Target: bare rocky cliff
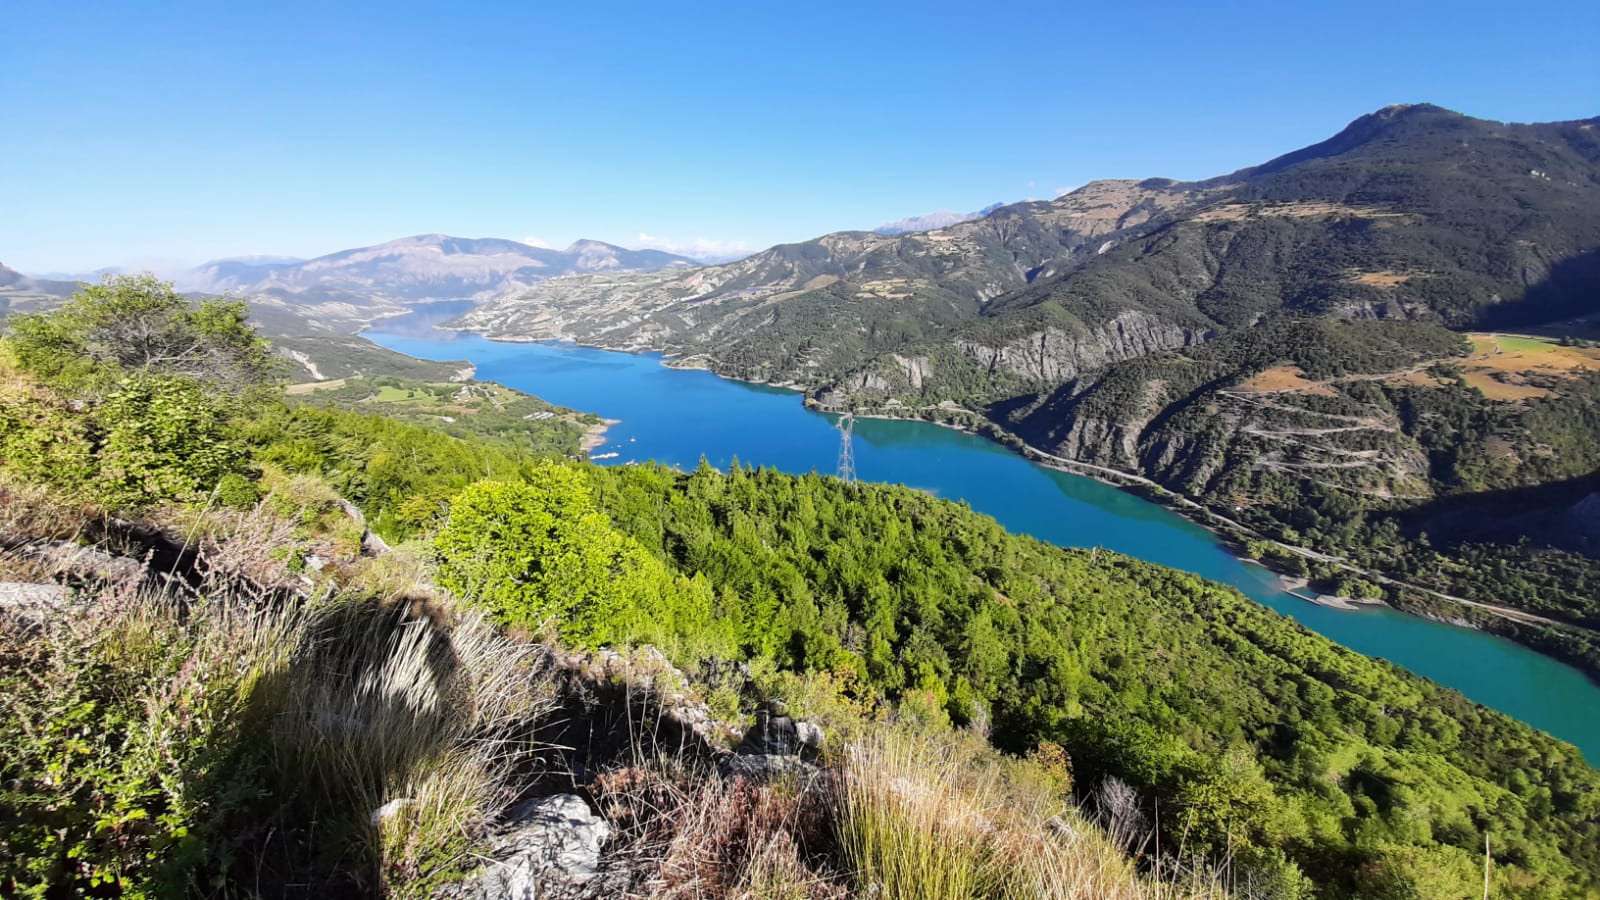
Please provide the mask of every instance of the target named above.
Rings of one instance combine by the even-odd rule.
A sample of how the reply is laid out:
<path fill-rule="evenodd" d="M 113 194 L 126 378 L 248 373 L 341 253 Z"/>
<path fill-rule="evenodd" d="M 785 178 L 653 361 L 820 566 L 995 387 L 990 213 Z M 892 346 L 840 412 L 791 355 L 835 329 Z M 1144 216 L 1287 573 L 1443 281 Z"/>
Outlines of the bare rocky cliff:
<path fill-rule="evenodd" d="M 1006 371 L 1028 380 L 1049 383 L 1064 382 L 1113 362 L 1186 346 L 1208 339 L 1213 332 L 1184 327 L 1136 310 L 1130 310 L 1119 314 L 1107 322 L 1079 333 L 1052 326 L 996 346 L 965 338 L 956 338 L 952 344 L 990 371 Z"/>

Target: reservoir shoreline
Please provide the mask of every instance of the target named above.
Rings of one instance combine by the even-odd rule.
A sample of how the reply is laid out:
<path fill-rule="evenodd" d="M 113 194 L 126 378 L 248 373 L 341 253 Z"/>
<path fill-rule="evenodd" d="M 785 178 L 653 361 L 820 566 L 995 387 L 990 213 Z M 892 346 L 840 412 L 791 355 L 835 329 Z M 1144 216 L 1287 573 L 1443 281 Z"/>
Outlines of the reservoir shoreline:
<path fill-rule="evenodd" d="M 1278 541 L 1143 476 L 1051 454 L 1033 446 L 977 412 L 953 405 L 909 408 L 911 414 L 901 415 L 881 409 L 851 415 L 858 419 L 916 422 L 946 428 L 988 441 L 1034 465 L 1090 479 L 1160 506 L 1211 533 L 1218 543 L 1241 562 L 1259 565 L 1282 579 L 1294 576 L 1282 562 L 1250 559 L 1245 554 L 1247 540 L 1266 540 L 1292 555 L 1322 562 L 1385 585 L 1477 610 L 1490 616 L 1487 623 L 1460 616 L 1449 616 L 1403 603 L 1369 602 L 1335 598 L 1339 603 L 1285 589 L 1281 593 L 1302 602 L 1342 612 L 1360 613 L 1380 606 L 1417 619 L 1494 635 L 1500 639 L 1514 640 L 1501 630 L 1518 624 L 1565 628 L 1570 626 L 1516 609 L 1454 596 L 1355 565 L 1350 560 Z M 763 382 L 720 373 L 713 366 L 716 360 L 704 354 L 681 356 L 646 348 L 615 348 L 572 340 L 496 337 L 458 328 L 444 329 L 498 343 L 567 345 L 644 358 L 654 356 L 658 365 L 671 371 L 701 371 L 724 381 L 800 395 L 804 409 L 831 415 L 841 415 L 846 411 L 818 402 L 793 382 Z M 1579 671 L 1592 684 L 1600 688 L 1600 671 L 1581 661 L 1567 660 L 1522 643 L 1530 651 Z M 964 416 L 974 423 L 968 425 L 928 417 L 934 410 Z M 1492 627 L 1496 621 L 1506 623 L 1502 628 Z"/>
<path fill-rule="evenodd" d="M 1291 555 L 1322 562 L 1381 584 L 1483 612 L 1490 616 L 1489 625 L 1499 622 L 1570 629 L 1570 625 L 1510 607 L 1467 599 L 1392 577 L 1384 572 L 1364 568 L 1346 559 L 1268 537 L 1206 505 L 1189 498 L 1139 474 L 1062 457 L 1036 448 L 980 413 L 953 405 L 928 407 L 907 407 L 911 414 L 900 415 L 881 409 L 871 412 L 852 412 L 853 418 L 925 423 L 984 439 L 1035 465 L 1090 479 L 1158 505 L 1208 531 L 1241 562 L 1259 566 L 1275 574 L 1280 580 L 1296 577 L 1286 565 L 1275 560 L 1257 560 L 1246 556 L 1247 540 L 1265 540 Z M 1398 605 L 1379 599 L 1356 599 L 1318 594 L 1308 596 L 1284 587 L 1283 593 L 1300 601 L 1343 612 L 1361 612 L 1381 607 L 1426 621 L 1472 630 L 1514 641 L 1511 635 L 1464 616 L 1451 616 L 1402 603 Z M 805 409 L 840 416 L 846 411 L 814 400 L 793 382 L 760 382 L 720 373 L 709 365 L 674 365 L 686 359 L 712 361 L 708 356 L 677 357 L 650 350 L 617 350 L 574 342 L 595 349 L 639 355 L 660 354 L 660 364 L 668 369 L 702 371 L 724 380 L 799 393 Z M 1600 671 L 1583 660 L 1569 660 L 1517 641 L 1532 652 L 1579 671 L 1593 684 L 1600 688 Z M 985 427 L 928 417 L 934 411 L 963 415 Z"/>
<path fill-rule="evenodd" d="M 1271 571 L 1246 561 L 1210 527 L 1146 492 L 1071 466 L 1050 466 L 969 425 L 895 417 L 861 416 L 854 429 L 856 469 L 861 480 L 894 483 L 967 504 L 1010 531 L 1070 549 L 1100 547 L 1232 586 L 1249 598 L 1358 653 L 1392 662 L 1577 745 L 1591 759 L 1600 759 L 1600 724 L 1585 711 L 1600 707 L 1600 690 L 1584 673 L 1500 636 L 1378 606 L 1353 611 L 1319 604 L 1291 594 Z M 482 379 L 497 381 L 556 403 L 622 421 L 606 433 L 593 458 L 609 466 L 652 460 L 687 471 L 701 460 L 723 470 L 735 459 L 796 474 L 834 472 L 841 442 L 832 416 L 804 405 L 795 388 L 742 381 L 691 368 L 666 366 L 656 351 L 610 351 L 561 342 L 494 342 L 469 332 L 437 331 L 419 322 L 403 331 L 368 334 L 377 343 L 407 355 L 431 359 L 472 359 Z"/>
<path fill-rule="evenodd" d="M 1475 609 L 1505 621 L 1567 628 L 1564 624 L 1512 608 L 1457 597 L 1423 586 L 1405 582 L 1378 571 L 1363 568 L 1345 559 L 1273 539 L 1221 513 L 1139 474 L 1062 457 L 1036 448 L 981 414 L 961 407 L 934 407 L 913 408 L 913 414 L 899 415 L 884 411 L 850 413 L 857 419 L 915 422 L 937 426 L 986 440 L 1037 466 L 1091 479 L 1167 509 L 1207 531 L 1242 563 L 1257 565 L 1273 573 L 1281 581 L 1296 577 L 1284 564 L 1269 560 L 1256 560 L 1245 555 L 1246 540 L 1265 540 L 1294 555 L 1323 562 L 1381 583 Z M 762 382 L 718 372 L 710 363 L 716 362 L 704 354 L 680 357 L 649 349 L 618 349 L 575 341 L 547 341 L 643 357 L 655 354 L 661 367 L 677 371 L 703 371 L 722 380 L 799 394 L 806 410 L 840 416 L 846 411 L 815 401 L 795 382 Z M 1415 610 L 1379 599 L 1356 599 L 1319 594 L 1307 595 L 1284 586 L 1282 593 L 1301 601 L 1337 611 L 1360 613 L 1380 606 L 1419 619 L 1512 639 L 1463 616 L 1452 617 L 1425 610 Z M 1579 670 L 1595 685 L 1600 687 L 1600 672 L 1528 646 L 1528 650 Z M 988 427 L 979 427 L 920 415 L 935 410 L 964 415 Z M 492 341 L 512 343 L 542 343 L 523 339 L 503 339 L 466 331 Z"/>

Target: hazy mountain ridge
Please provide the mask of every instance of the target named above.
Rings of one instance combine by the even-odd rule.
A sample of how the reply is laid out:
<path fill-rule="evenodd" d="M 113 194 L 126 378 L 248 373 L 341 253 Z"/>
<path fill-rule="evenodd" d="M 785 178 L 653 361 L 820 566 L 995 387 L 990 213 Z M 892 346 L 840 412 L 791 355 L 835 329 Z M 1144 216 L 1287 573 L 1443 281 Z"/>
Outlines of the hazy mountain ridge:
<path fill-rule="evenodd" d="M 71 295 L 78 287 L 77 283 L 30 277 L 0 263 L 0 323 L 11 313 L 31 312 L 54 307 L 63 299 Z"/>
<path fill-rule="evenodd" d="M 372 246 L 345 250 L 306 261 L 257 263 L 249 260 L 220 260 L 201 266 L 180 279 L 180 288 L 213 292 L 296 294 L 350 294 L 403 302 L 486 297 L 560 275 L 610 270 L 646 269 L 693 264 L 691 260 L 656 250 L 635 251 L 596 241 L 580 240 L 561 251 L 500 239 L 467 239 L 432 233 L 398 239 Z"/>
<path fill-rule="evenodd" d="M 892 235 L 920 231 L 934 230 L 983 217 L 1003 207 L 1006 203 L 994 203 L 974 212 L 964 213 L 943 209 L 931 213 L 908 217 L 885 223 L 873 229 L 874 233 Z"/>
<path fill-rule="evenodd" d="M 76 283 L 67 281 L 31 277 L 0 263 L 0 291 L 15 293 L 34 293 L 54 295 L 70 295 L 76 288 Z"/>
<path fill-rule="evenodd" d="M 483 299 L 554 277 L 576 273 L 645 270 L 694 265 L 693 260 L 658 250 L 631 250 L 595 240 L 578 240 L 562 251 L 500 239 L 470 239 L 431 234 L 403 238 L 368 247 L 348 249 L 308 260 L 277 256 L 248 256 L 213 260 L 175 277 L 176 287 L 192 295 L 228 294 L 247 300 L 265 329 L 275 334 L 354 333 L 381 318 L 403 314 L 411 304 L 439 301 Z M 6 268 L 0 275 L 0 301 L 17 310 L 47 308 L 75 292 L 81 281 L 93 282 L 122 270 L 112 267 L 98 270 L 80 280 L 56 282 L 31 278 Z"/>

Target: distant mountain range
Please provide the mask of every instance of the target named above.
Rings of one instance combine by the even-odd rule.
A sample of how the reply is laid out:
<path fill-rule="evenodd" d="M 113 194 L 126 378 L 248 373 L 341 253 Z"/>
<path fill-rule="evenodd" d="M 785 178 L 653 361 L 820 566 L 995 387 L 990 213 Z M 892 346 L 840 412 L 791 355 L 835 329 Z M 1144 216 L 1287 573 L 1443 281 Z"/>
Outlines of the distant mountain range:
<path fill-rule="evenodd" d="M 69 296 L 79 287 L 75 282 L 29 277 L 0 263 L 0 321 L 12 313 L 33 311 L 49 308 L 59 303 L 61 299 Z"/>
<path fill-rule="evenodd" d="M 948 210 L 941 210 L 923 215 L 910 217 L 880 225 L 873 231 L 879 234 L 892 235 L 912 232 L 933 230 L 980 218 L 1002 207 L 1004 203 L 994 203 L 976 212 L 960 213 Z"/>
<path fill-rule="evenodd" d="M 374 246 L 346 250 L 309 260 L 288 257 L 256 256 L 214 260 L 175 277 L 178 289 L 197 294 L 229 294 L 248 299 L 265 327 L 274 333 L 352 332 L 378 318 L 403 312 L 409 304 L 455 300 L 484 300 L 558 276 L 609 271 L 636 271 L 696 265 L 692 259 L 657 250 L 633 250 L 593 240 L 579 240 L 562 251 L 498 239 L 471 239 L 432 234 L 398 239 Z M 28 292 L 42 297 L 71 295 L 77 281 L 96 281 L 121 269 L 108 268 L 57 281 L 33 279 L 10 270 L 0 277 L 0 299 Z"/>
<path fill-rule="evenodd" d="M 86 272 L 52 272 L 34 273 L 31 277 L 42 280 L 54 281 L 71 283 L 75 282 L 96 283 L 108 275 L 121 274 L 127 270 L 123 267 L 115 266 L 109 266 Z"/>
<path fill-rule="evenodd" d="M 0 291 L 20 293 L 26 292 L 51 294 L 64 291 L 69 295 L 77 286 L 71 281 L 32 277 L 12 269 L 0 262 Z"/>
<path fill-rule="evenodd" d="M 695 264 L 691 259 L 656 250 L 632 250 L 596 241 L 580 240 L 561 251 L 500 239 L 471 239 L 432 234 L 398 239 L 374 246 L 346 250 L 309 260 L 278 260 L 255 258 L 219 260 L 199 266 L 178 280 L 184 290 L 249 294 L 351 296 L 404 303 L 425 301 L 486 298 L 561 275 L 616 270 L 649 270 Z"/>

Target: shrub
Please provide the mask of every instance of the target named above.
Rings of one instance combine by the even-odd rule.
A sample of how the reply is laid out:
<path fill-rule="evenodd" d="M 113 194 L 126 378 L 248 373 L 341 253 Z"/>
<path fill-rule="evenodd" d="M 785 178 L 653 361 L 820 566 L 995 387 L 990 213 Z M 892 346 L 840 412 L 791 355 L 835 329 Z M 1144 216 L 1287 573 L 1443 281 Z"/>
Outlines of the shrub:
<path fill-rule="evenodd" d="M 163 502 L 193 500 L 212 491 L 226 475 L 239 475 L 248 459 L 244 446 L 234 438 L 223 407 L 209 390 L 190 379 L 137 376 L 124 380 L 96 412 L 105 434 L 99 450 L 99 498 L 113 508 L 137 509 Z"/>
<path fill-rule="evenodd" d="M 440 584 L 487 607 L 500 622 L 536 631 L 552 628 L 566 641 L 585 647 L 635 638 L 655 612 L 670 613 L 675 582 L 662 564 L 631 539 L 615 530 L 595 505 L 586 473 L 576 466 L 544 461 L 534 464 L 527 482 L 481 482 L 468 487 L 451 502 L 449 521 L 435 539 Z M 709 596 L 697 591 L 704 605 L 709 608 Z"/>
<path fill-rule="evenodd" d="M 207 300 L 194 307 L 168 283 L 145 274 L 108 277 L 103 283 L 84 288 L 59 309 L 49 312 L 16 316 L 9 323 L 8 337 L 16 361 L 27 371 L 53 381 L 71 383 L 95 382 L 114 372 L 201 379 L 231 394 L 261 393 L 274 385 L 284 365 L 248 323 L 249 311 L 242 301 Z"/>
<path fill-rule="evenodd" d="M 252 508 L 261 498 L 261 492 L 255 481 L 237 472 L 230 472 L 222 477 L 217 483 L 215 494 L 217 503 L 223 507 L 242 510 Z"/>
<path fill-rule="evenodd" d="M 163 600 L 99 597 L 81 613 L 57 616 L 35 631 L 13 623 L 0 636 L 0 775 L 7 786 L 0 800 L 8 831 L 7 854 L 0 858 L 0 894 L 43 898 L 60 888 L 169 896 L 219 876 L 236 849 L 222 823 L 262 796 L 253 763 L 243 751 L 244 714 L 256 683 L 286 662 L 297 624 L 289 615 L 226 616 L 208 608 L 186 624 Z"/>

